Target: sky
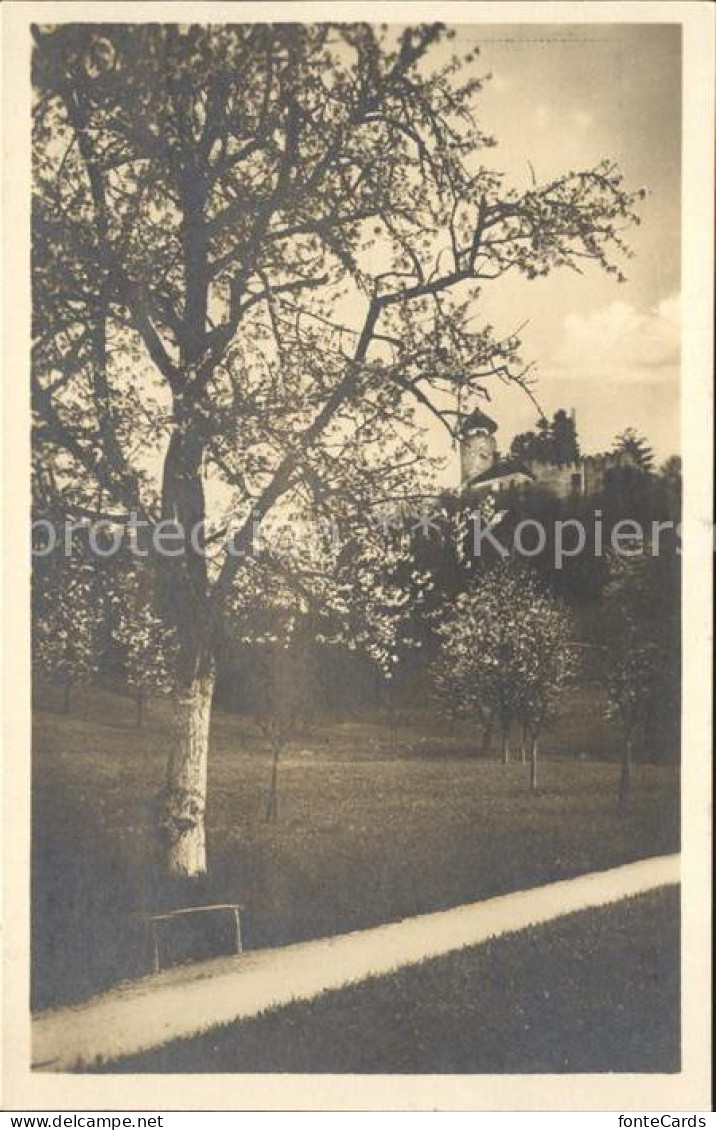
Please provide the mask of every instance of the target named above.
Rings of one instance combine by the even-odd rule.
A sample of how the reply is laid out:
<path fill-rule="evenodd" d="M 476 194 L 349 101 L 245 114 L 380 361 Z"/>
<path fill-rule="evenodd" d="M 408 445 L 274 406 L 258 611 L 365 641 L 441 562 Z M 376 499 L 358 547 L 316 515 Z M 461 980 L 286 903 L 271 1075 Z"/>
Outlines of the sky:
<path fill-rule="evenodd" d="M 639 210 L 643 224 L 627 235 L 635 257 L 626 264 L 627 283 L 620 283 L 589 265 L 582 276 L 566 270 L 532 282 L 513 276 L 486 285 L 483 294 L 485 318 L 506 334 L 527 320 L 522 336 L 524 359 L 536 361 L 537 395 L 547 416 L 559 408 L 575 409 L 582 451 L 591 453 L 609 449 L 616 434 L 631 426 L 648 436 L 659 460 L 679 451 L 679 380 L 680 194 L 681 113 L 680 28 L 674 25 L 462 25 L 448 48 L 462 54 L 479 46 L 475 71 L 492 75 L 477 103 L 483 127 L 498 139 L 498 148 L 487 152 L 485 163 L 505 173 L 514 186 L 526 188 L 532 183 L 531 163 L 539 183 L 568 170 L 591 167 L 606 157 L 617 160 L 629 187 L 647 187 L 649 195 Z M 499 426 L 497 440 L 505 450 L 515 432 L 535 427 L 535 410 L 521 391 L 496 385 L 490 411 Z M 431 432 L 431 447 L 442 451 L 449 461 L 443 477 L 448 485 L 457 485 L 458 459 L 439 427 Z"/>

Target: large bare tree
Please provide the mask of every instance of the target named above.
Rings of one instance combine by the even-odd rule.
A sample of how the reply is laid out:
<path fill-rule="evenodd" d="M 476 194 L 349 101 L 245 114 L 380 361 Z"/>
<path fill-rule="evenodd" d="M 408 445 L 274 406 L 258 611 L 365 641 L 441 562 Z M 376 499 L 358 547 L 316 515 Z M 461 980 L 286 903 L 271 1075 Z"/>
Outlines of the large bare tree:
<path fill-rule="evenodd" d="M 349 515 L 362 505 L 399 494 L 424 459 L 415 407 L 453 429 L 446 390 L 462 402 L 485 393 L 490 378 L 529 383 L 514 335 L 501 339 L 478 320 L 480 287 L 513 271 L 534 279 L 562 266 L 580 271 L 591 262 L 617 275 L 623 230 L 634 218 L 636 199 L 610 162 L 517 192 L 482 163 L 493 142 L 480 125 L 476 104 L 481 86 L 472 61 L 450 57 L 450 30 L 441 25 L 394 28 L 329 23 L 317 25 L 69 25 L 35 28 L 33 403 L 38 474 L 51 475 L 57 500 L 67 515 L 146 522 L 166 535 L 171 522 L 197 534 L 179 555 L 154 554 L 163 614 L 179 637 L 181 654 L 176 743 L 170 760 L 161 820 L 170 872 L 195 876 L 206 868 L 204 819 L 215 648 L 227 608 L 240 594 L 258 523 L 276 513 Z"/>

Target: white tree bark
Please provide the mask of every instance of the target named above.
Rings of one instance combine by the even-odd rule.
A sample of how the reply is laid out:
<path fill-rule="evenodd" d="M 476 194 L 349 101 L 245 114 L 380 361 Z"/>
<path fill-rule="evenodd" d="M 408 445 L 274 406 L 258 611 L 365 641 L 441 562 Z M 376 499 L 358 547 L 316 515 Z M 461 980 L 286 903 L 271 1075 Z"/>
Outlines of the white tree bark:
<path fill-rule="evenodd" d="M 624 807 L 628 798 L 631 786 L 633 752 L 632 745 L 632 735 L 630 730 L 626 735 L 623 749 L 619 789 L 619 796 L 618 803 L 620 810 Z"/>
<path fill-rule="evenodd" d="M 531 790 L 537 790 L 537 769 L 538 747 L 538 740 L 536 735 L 532 735 L 531 744 L 530 782 Z"/>
<path fill-rule="evenodd" d="M 178 877 L 197 877 L 205 873 L 207 867 L 205 825 L 210 716 L 214 685 L 214 671 L 211 669 L 196 677 L 189 686 L 180 688 L 175 700 L 176 741 L 168 763 L 166 788 L 163 797 L 162 830 L 165 840 L 165 865 L 169 874 Z"/>
<path fill-rule="evenodd" d="M 503 729 L 502 736 L 502 759 L 504 764 L 508 764 L 510 760 L 509 743 L 509 731 Z"/>

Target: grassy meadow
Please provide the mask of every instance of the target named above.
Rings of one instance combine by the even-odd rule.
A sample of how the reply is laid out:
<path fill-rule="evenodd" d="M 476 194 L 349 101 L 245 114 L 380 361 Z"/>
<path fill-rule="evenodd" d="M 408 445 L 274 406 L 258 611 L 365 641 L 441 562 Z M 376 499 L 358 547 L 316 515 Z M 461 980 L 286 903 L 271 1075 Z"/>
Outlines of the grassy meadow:
<path fill-rule="evenodd" d="M 263 811 L 270 774 L 270 755 L 248 723 L 236 715 L 214 711 L 207 819 L 210 874 L 190 895 L 198 901 L 242 902 L 245 943 L 249 948 L 272 946 L 377 924 L 678 849 L 678 772 L 673 766 L 637 765 L 633 795 L 625 813 L 616 811 L 618 734 L 602 717 L 601 704 L 584 691 L 567 720 L 545 740 L 538 793 L 529 793 L 527 766 L 477 756 L 477 744 L 469 730 L 447 732 L 436 719 L 400 717 L 395 728 L 358 718 L 323 726 L 285 753 L 280 772 L 279 823 L 267 824 Z M 169 904 L 178 895 L 157 882 L 151 863 L 154 852 L 152 798 L 161 785 L 171 737 L 170 705 L 152 701 L 144 725 L 138 730 L 132 700 L 114 691 L 94 688 L 78 693 L 70 716 L 59 714 L 51 694 L 37 697 L 33 749 L 33 1003 L 38 1008 L 83 998 L 117 981 L 148 971 L 148 954 L 141 924 L 131 912 Z"/>

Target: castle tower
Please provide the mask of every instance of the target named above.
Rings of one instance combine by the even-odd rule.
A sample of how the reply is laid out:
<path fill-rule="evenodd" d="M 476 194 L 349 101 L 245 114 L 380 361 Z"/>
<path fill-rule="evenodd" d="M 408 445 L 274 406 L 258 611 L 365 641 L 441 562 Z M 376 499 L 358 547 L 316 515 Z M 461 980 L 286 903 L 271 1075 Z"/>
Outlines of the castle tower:
<path fill-rule="evenodd" d="M 475 410 L 462 421 L 459 430 L 461 485 L 464 490 L 474 478 L 491 468 L 496 461 L 497 453 L 495 435 L 498 426 L 494 421 L 479 410 Z"/>

